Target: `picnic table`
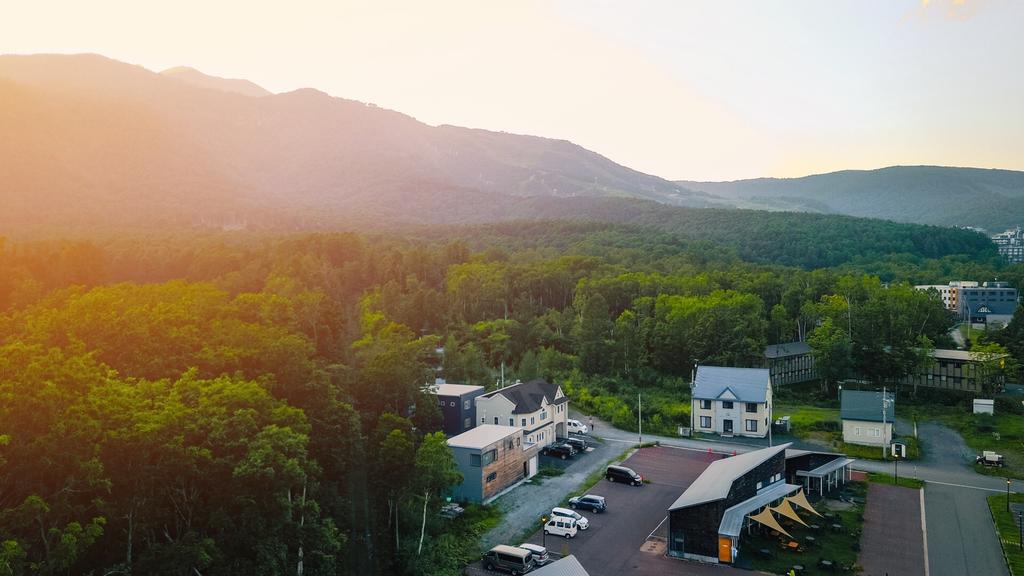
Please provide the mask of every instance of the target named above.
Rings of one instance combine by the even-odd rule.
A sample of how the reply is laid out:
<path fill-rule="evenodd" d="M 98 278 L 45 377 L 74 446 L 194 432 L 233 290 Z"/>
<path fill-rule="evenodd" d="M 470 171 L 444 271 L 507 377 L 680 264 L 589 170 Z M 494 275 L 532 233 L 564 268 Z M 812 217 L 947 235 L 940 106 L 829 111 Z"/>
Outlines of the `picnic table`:
<path fill-rule="evenodd" d="M 831 525 L 831 527 L 832 531 L 836 532 L 840 532 L 843 530 L 843 526 L 840 524 L 835 523 Z"/>
<path fill-rule="evenodd" d="M 825 571 L 831 571 L 834 567 L 834 563 L 829 560 L 823 559 L 818 562 L 818 566 Z"/>
<path fill-rule="evenodd" d="M 805 540 L 808 544 L 808 545 L 812 545 L 812 546 L 816 544 L 816 538 L 812 536 L 807 536 L 806 535 Z"/>

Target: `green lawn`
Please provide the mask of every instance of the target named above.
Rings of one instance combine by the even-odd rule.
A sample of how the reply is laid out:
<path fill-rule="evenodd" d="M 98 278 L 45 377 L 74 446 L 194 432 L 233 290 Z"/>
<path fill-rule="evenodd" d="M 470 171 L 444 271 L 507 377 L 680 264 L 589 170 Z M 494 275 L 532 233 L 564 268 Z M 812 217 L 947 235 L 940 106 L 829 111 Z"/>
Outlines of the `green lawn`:
<path fill-rule="evenodd" d="M 969 447 L 978 455 L 985 450 L 995 451 L 1005 457 L 1006 466 L 1002 468 L 991 468 L 979 465 L 974 466 L 979 473 L 997 476 L 1007 476 L 1024 480 L 1024 419 L 1021 415 L 997 412 L 994 416 L 972 414 L 969 406 L 926 406 L 914 408 L 920 420 L 931 419 L 948 425 L 962 436 Z"/>
<path fill-rule="evenodd" d="M 838 409 L 818 406 L 807 406 L 791 404 L 777 404 L 774 408 L 775 418 L 790 415 L 792 434 L 798 438 L 819 443 L 828 449 L 843 453 L 853 458 L 879 460 L 883 460 L 881 448 L 849 444 L 842 442 L 842 432 Z M 920 459 L 921 447 L 917 439 L 912 437 L 900 437 L 895 439 L 906 444 L 908 460 Z"/>
<path fill-rule="evenodd" d="M 1005 494 L 995 494 L 988 497 L 989 506 L 1003 549 L 1004 554 L 1010 569 L 1011 574 L 1015 576 L 1024 576 L 1024 551 L 1020 546 L 1020 532 L 1010 512 L 1007 511 Z M 1024 494 L 1011 494 L 1011 502 L 1024 502 Z"/>
<path fill-rule="evenodd" d="M 825 520 L 803 512 L 798 513 L 809 524 L 818 524 L 822 529 L 815 530 L 793 523 L 785 529 L 804 547 L 803 553 L 782 549 L 782 537 L 773 537 L 768 534 L 741 537 L 741 555 L 751 562 L 753 569 L 778 574 L 786 574 L 796 564 L 804 566 L 804 574 L 830 574 L 855 573 L 855 571 L 844 571 L 842 567 L 854 566 L 859 552 L 859 543 L 863 522 L 863 505 L 858 505 L 848 510 L 832 511 L 820 503 L 813 506 L 821 512 L 838 514 L 844 529 L 838 533 L 830 530 Z M 859 482 L 849 484 L 851 490 L 863 499 L 866 495 L 866 484 Z M 836 569 L 831 572 L 825 572 L 817 566 L 820 559 L 827 559 L 834 562 Z M 770 558 L 761 557 L 759 551 L 766 548 L 771 554 Z M 813 545 L 807 545 L 806 536 L 812 536 L 818 541 Z"/>
<path fill-rule="evenodd" d="M 874 483 L 893 485 L 894 483 L 894 476 L 890 473 L 880 473 L 870 472 L 868 474 L 869 482 Z M 920 480 L 903 476 L 903 472 L 901 470 L 897 485 L 910 488 L 919 489 L 924 486 L 924 482 Z"/>

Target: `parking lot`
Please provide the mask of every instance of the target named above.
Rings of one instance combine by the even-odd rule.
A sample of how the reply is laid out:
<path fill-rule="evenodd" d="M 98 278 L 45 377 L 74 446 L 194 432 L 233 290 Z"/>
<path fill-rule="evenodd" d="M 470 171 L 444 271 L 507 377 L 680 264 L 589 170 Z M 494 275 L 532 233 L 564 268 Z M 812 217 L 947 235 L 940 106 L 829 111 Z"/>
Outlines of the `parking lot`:
<path fill-rule="evenodd" d="M 722 455 L 663 447 L 651 447 L 640 450 L 623 463 L 650 481 L 643 486 L 631 486 L 602 480 L 591 489 L 590 493 L 606 496 L 608 510 L 600 514 L 581 512 L 589 519 L 590 527 L 571 539 L 549 536 L 545 538 L 539 530 L 527 541 L 546 546 L 554 558 L 573 553 L 591 576 L 613 576 L 621 574 L 652 576 L 666 574 L 723 575 L 739 572 L 731 567 L 704 565 L 664 557 L 667 532 L 666 510 L 710 463 Z M 477 565 L 468 570 L 467 574 L 489 574 Z M 507 542 L 515 546 L 520 542 Z"/>

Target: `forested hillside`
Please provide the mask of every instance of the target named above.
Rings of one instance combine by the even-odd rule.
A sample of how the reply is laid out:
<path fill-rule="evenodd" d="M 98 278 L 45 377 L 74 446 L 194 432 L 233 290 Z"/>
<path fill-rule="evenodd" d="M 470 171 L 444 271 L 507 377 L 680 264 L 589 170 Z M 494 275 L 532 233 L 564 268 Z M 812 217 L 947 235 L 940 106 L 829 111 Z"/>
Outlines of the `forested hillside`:
<path fill-rule="evenodd" d="M 576 404 L 628 429 L 637 417 L 627 397 L 645 391 L 645 430 L 666 432 L 688 422 L 687 381 L 692 363 L 758 366 L 764 344 L 805 337 L 831 358 L 824 366 L 880 381 L 914 370 L 923 347 L 943 344 L 951 319 L 934 296 L 854 271 L 814 270 L 748 263 L 714 245 L 635 227 L 548 223 L 508 228 L 448 230 L 459 242 L 411 236 L 337 234 L 267 237 L 230 235 L 0 244 L 0 562 L 16 574 L 118 573 L 227 575 L 289 572 L 302 557 L 306 574 L 457 574 L 473 556 L 481 524 L 446 521 L 437 515 L 446 487 L 456 481 L 433 402 L 422 392 L 439 361 L 448 380 L 493 386 L 503 365 L 507 379 L 543 377 L 561 384 Z M 1024 268 L 992 264 L 974 272 L 1021 282 Z M 939 265 L 922 259 L 919 270 L 966 270 L 965 263 L 946 258 Z"/>
<path fill-rule="evenodd" d="M 897 166 L 875 170 L 849 170 L 796 178 L 762 178 L 729 182 L 703 182 L 679 181 L 681 186 L 718 195 L 748 207 L 781 210 L 833 213 L 914 223 L 981 227 L 994 232 L 1021 225 L 1024 218 L 1024 172 L 1005 170 L 928 166 Z"/>

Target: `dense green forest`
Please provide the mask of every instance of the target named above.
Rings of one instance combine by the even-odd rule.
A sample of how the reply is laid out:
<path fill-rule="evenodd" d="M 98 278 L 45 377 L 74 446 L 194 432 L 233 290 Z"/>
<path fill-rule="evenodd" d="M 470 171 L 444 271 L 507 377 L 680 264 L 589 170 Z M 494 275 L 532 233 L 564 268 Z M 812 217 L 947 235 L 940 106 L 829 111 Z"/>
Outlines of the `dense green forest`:
<path fill-rule="evenodd" d="M 768 244 L 771 230 L 714 241 L 668 230 L 604 224 L 537 222 L 366 236 L 343 233 L 278 237 L 251 235 L 119 237 L 0 244 L 0 574 L 293 574 L 301 561 L 305 574 L 457 574 L 474 554 L 473 530 L 437 516 L 446 489 L 458 480 L 434 404 L 423 394 L 439 362 L 448 381 L 493 385 L 503 366 L 507 379 L 542 377 L 562 384 L 577 407 L 601 413 L 622 427 L 633 427 L 636 415 L 625 399 L 640 389 L 651 398 L 645 429 L 664 432 L 688 421 L 687 384 L 693 362 L 758 367 L 764 344 L 808 338 L 830 380 L 848 374 L 878 381 L 897 378 L 922 362 L 920 349 L 945 344 L 952 319 L 935 296 L 905 284 L 958 278 L 1024 280 L 1024 266 L 1003 266 L 968 235 L 965 242 L 933 245 L 913 234 L 900 239 L 867 237 L 843 243 L 833 269 L 814 269 L 807 242 Z M 1006 333 L 1020 336 L 1024 321 L 1019 315 Z M 1011 337 L 1006 346 L 1020 354 L 1019 337 Z"/>

